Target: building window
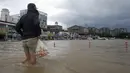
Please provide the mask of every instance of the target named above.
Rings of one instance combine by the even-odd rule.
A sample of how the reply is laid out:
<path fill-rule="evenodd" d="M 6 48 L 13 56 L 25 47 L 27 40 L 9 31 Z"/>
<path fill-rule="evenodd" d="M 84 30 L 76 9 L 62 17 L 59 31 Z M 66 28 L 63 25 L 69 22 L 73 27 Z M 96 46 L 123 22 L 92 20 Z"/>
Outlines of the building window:
<path fill-rule="evenodd" d="M 13 21 L 14 21 L 13 17 L 12 20 Z"/>

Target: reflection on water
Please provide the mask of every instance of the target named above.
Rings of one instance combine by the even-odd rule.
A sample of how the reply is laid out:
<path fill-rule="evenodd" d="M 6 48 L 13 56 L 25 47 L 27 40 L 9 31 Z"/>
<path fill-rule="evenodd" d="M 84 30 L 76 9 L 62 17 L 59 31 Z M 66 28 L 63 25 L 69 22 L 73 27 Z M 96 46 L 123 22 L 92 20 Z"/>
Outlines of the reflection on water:
<path fill-rule="evenodd" d="M 24 55 L 22 45 L 22 43 L 20 42 L 0 42 L 0 69 L 2 73 L 43 73 L 130 73 L 130 50 L 130 41 L 128 41 L 128 50 L 126 53 L 126 49 L 124 44 L 125 40 L 95 40 L 91 41 L 91 46 L 89 49 L 89 41 L 85 40 L 81 41 L 75 40 L 70 41 L 46 41 L 48 47 L 48 51 L 50 52 L 49 56 L 48 56 L 44 58 L 40 58 L 38 59 L 39 63 L 34 67 L 30 67 L 18 66 L 17 63 L 19 63 L 22 59 L 23 61 Z M 56 46 L 55 48 L 54 46 L 54 42 L 55 42 Z"/>
<path fill-rule="evenodd" d="M 23 73 L 44 73 L 44 68 L 36 67 L 29 67 L 25 68 Z"/>

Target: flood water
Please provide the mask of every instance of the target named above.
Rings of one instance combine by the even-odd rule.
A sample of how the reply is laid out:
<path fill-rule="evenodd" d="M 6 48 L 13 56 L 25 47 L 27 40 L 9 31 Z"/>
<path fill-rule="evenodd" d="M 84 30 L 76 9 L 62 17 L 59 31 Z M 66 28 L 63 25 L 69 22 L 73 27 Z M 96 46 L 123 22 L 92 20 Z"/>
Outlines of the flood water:
<path fill-rule="evenodd" d="M 70 41 L 66 40 L 66 41 L 46 41 L 47 47 L 48 45 L 48 50 L 50 53 L 49 55 L 43 58 L 38 58 L 38 64 L 35 66 L 30 66 L 28 67 L 19 65 L 19 64 L 24 58 L 24 54 L 21 42 L 0 42 L 0 73 L 130 73 L 130 42 L 128 39 L 128 51 L 125 47 L 125 41 L 127 40 L 92 40 L 89 48 L 89 41 L 87 40 L 72 40 Z M 55 42 L 56 46 L 55 48 L 54 46 L 54 42 Z"/>

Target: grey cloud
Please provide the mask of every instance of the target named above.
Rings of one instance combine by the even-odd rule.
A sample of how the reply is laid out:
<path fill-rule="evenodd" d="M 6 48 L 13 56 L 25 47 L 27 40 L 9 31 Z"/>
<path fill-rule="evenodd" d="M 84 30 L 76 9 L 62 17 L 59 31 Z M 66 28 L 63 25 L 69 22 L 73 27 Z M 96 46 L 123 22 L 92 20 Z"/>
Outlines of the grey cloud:
<path fill-rule="evenodd" d="M 28 2 L 32 0 L 4 0 L 6 1 L 2 0 L 4 1 L 0 0 L 0 5 L 2 8 L 6 8 L 9 9 L 11 15 L 12 14 L 18 14 L 19 13 L 21 9 L 23 9 L 27 8 L 27 4 L 30 3 Z"/>
<path fill-rule="evenodd" d="M 129 22 L 130 16 L 130 0 L 66 0 L 63 5 L 57 6 L 59 8 L 66 9 L 70 12 L 62 14 L 59 14 L 61 15 L 51 17 L 51 19 L 56 19 L 66 24 L 77 24 L 81 25 L 85 24 L 97 26 L 105 26 L 112 27 L 116 25 L 120 25 L 121 27 L 121 25 L 125 27 L 130 24 L 130 20 Z M 75 11 L 75 15 L 74 13 Z"/>
<path fill-rule="evenodd" d="M 73 24 L 82 25 L 86 25 L 100 27 L 117 27 L 130 27 L 130 0 L 63 0 L 63 3 L 59 5 L 59 4 L 55 6 L 55 8 L 59 8 L 67 10 L 66 12 L 58 14 L 58 15 L 49 16 L 49 20 L 52 21 L 58 21 L 65 24 L 68 24 L 68 26 L 75 25 Z M 27 1 L 19 0 L 0 0 L 0 6 L 9 8 L 11 13 L 20 13 L 18 12 L 22 9 L 25 9 L 27 4 L 34 0 L 25 0 Z"/>
<path fill-rule="evenodd" d="M 8 0 L 0 0 L 0 2 L 4 2 Z"/>

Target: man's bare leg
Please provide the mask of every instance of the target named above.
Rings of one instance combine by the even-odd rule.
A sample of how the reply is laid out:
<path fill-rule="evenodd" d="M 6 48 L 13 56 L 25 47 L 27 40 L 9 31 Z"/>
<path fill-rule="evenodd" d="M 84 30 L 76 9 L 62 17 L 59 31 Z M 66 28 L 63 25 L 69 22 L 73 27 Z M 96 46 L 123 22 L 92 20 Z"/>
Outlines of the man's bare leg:
<path fill-rule="evenodd" d="M 30 61 L 30 53 L 29 52 L 25 52 L 26 59 L 22 62 L 24 65 L 25 63 Z"/>
<path fill-rule="evenodd" d="M 34 52 L 32 52 L 31 51 L 30 56 L 31 57 L 30 62 L 33 66 L 34 65 L 36 64 L 36 56 Z"/>
<path fill-rule="evenodd" d="M 27 41 L 23 41 L 23 46 L 26 59 L 23 61 L 22 62 L 24 65 L 25 63 L 30 61 L 30 56 L 29 49 L 27 43 Z"/>

